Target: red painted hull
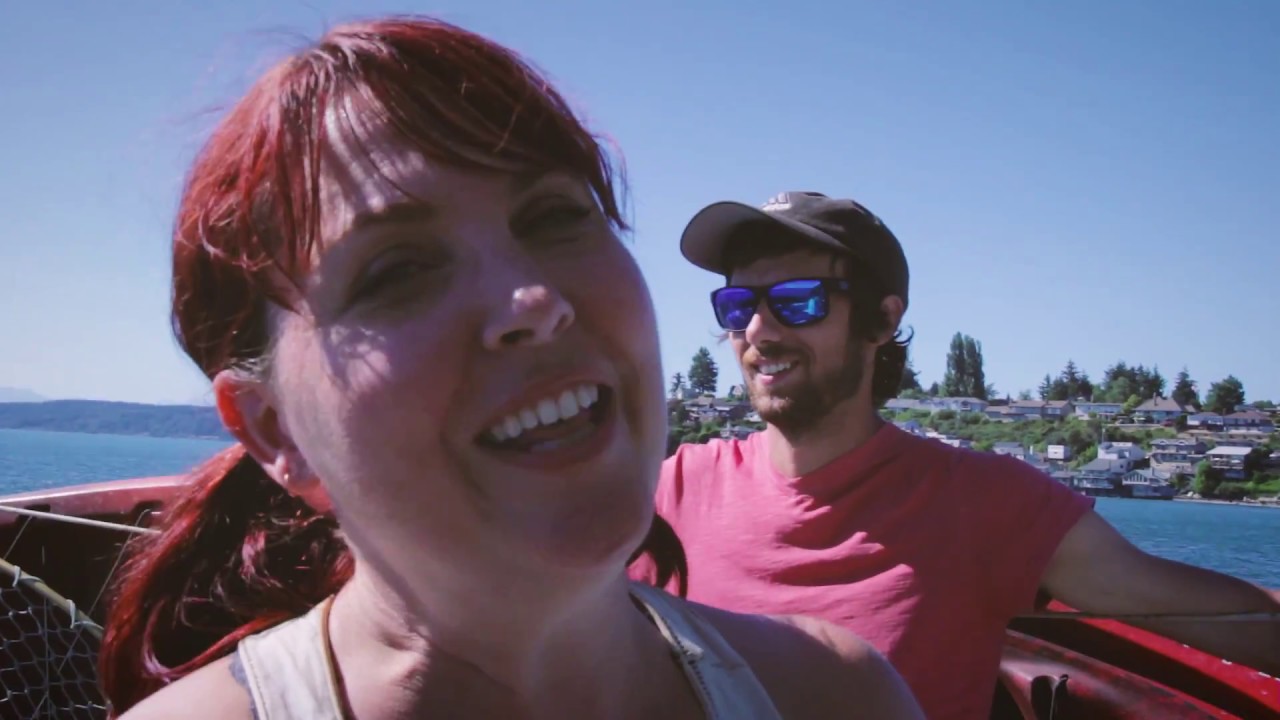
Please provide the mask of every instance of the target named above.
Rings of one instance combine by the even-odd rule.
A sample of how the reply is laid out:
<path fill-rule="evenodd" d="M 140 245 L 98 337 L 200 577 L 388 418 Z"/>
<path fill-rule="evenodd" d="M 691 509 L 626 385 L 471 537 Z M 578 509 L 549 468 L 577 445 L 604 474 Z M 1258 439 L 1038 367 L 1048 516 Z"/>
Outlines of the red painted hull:
<path fill-rule="evenodd" d="M 1280 717 L 1280 681 L 1119 622 L 1092 620 L 1017 620 L 1008 632 L 992 718 L 1079 720 L 1241 718 L 1247 720 Z M 113 568 L 123 539 L 117 531 L 27 518 L 0 511 L 0 547 L 12 548 L 6 557 L 12 563 L 38 575 L 101 623 L 103 612 L 99 595 Z M 132 525 L 150 525 L 159 517 L 165 503 L 182 484 L 179 477 L 128 480 L 0 497 L 1 504 Z M 1049 609 L 1067 609 L 1055 603 Z"/>

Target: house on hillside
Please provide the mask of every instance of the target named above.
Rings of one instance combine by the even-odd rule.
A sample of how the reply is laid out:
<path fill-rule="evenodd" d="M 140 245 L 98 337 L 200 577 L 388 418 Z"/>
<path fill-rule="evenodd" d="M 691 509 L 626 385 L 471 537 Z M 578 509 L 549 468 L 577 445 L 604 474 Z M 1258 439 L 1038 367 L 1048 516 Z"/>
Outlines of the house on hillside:
<path fill-rule="evenodd" d="M 1127 472 L 1139 463 L 1147 458 L 1146 452 L 1138 444 L 1131 442 L 1115 442 L 1107 441 L 1099 444 L 1097 450 L 1097 459 L 1106 460 L 1124 464 L 1123 472 Z"/>
<path fill-rule="evenodd" d="M 937 398 L 932 404 L 938 409 L 942 409 L 951 410 L 958 413 L 983 413 L 989 405 L 988 402 L 977 398 L 967 397 L 947 397 L 943 398 Z"/>
<path fill-rule="evenodd" d="M 1229 414 L 1223 418 L 1223 427 L 1228 432 L 1240 430 L 1267 433 L 1275 432 L 1275 426 L 1270 416 L 1258 410 L 1250 409 Z"/>
<path fill-rule="evenodd" d="M 1155 396 L 1135 408 L 1135 415 L 1149 417 L 1152 422 L 1161 423 L 1173 420 L 1188 413 L 1185 408 L 1173 399 Z"/>
<path fill-rule="evenodd" d="M 1040 419 L 1044 417 L 1047 403 L 1041 400 L 1015 400 L 1008 406 L 1013 414 L 1021 417 L 1021 419 Z"/>
<path fill-rule="evenodd" d="M 1086 418 L 1092 415 L 1103 418 L 1111 418 L 1121 414 L 1123 409 L 1123 403 L 1098 402 L 1078 400 L 1074 402 L 1074 409 L 1077 416 Z"/>
<path fill-rule="evenodd" d="M 1018 442 L 995 442 L 991 450 L 995 454 L 1021 458 L 1028 453 L 1028 449 Z"/>
<path fill-rule="evenodd" d="M 1192 414 L 1187 417 L 1187 427 L 1212 431 L 1221 431 L 1224 425 L 1224 417 L 1219 414 L 1211 412 L 1200 412 Z"/>
<path fill-rule="evenodd" d="M 1046 419 L 1057 420 L 1062 420 L 1067 418 L 1074 414 L 1074 404 L 1070 401 L 1051 400 L 1046 402 L 1043 413 Z"/>
<path fill-rule="evenodd" d="M 1070 447 L 1065 445 L 1057 444 L 1052 444 L 1047 446 L 1046 451 L 1047 460 L 1063 462 L 1071 460 L 1073 455 Z"/>
<path fill-rule="evenodd" d="M 1253 447 L 1220 445 L 1205 453 L 1205 457 L 1210 463 L 1211 467 L 1222 471 L 1224 478 L 1239 480 L 1245 479 L 1245 459 L 1253 451 Z"/>
<path fill-rule="evenodd" d="M 928 410 L 921 400 L 901 398 L 891 398 L 885 402 L 884 409 L 891 411 L 898 412 L 910 410 Z"/>
<path fill-rule="evenodd" d="M 1194 467 L 1202 460 L 1208 448 L 1205 442 L 1199 439 L 1183 438 L 1159 439 L 1151 441 L 1151 448 L 1150 457 L 1153 468 L 1165 472 L 1180 472 L 1189 473 L 1194 471 Z"/>
<path fill-rule="evenodd" d="M 992 421 L 1009 423 L 1027 419 L 1026 417 L 1015 413 L 1012 407 L 1008 405 L 989 405 L 984 413 L 987 418 Z"/>
<path fill-rule="evenodd" d="M 922 424 L 915 420 L 909 420 L 907 421 L 897 421 L 893 424 L 906 433 L 922 437 L 926 436 L 926 430 Z"/>

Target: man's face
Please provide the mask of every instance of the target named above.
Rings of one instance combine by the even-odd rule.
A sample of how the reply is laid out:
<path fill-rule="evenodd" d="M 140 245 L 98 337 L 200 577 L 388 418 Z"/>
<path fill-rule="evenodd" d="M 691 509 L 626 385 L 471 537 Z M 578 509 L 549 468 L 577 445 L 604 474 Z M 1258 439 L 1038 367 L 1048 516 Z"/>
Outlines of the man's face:
<path fill-rule="evenodd" d="M 855 397 L 863 384 L 868 344 L 850 338 L 850 299 L 844 292 L 831 291 L 827 318 L 810 325 L 794 328 L 783 325 L 762 301 L 745 331 L 730 333 L 731 342 L 742 369 L 746 387 L 753 406 L 764 421 L 787 433 L 802 433 L 816 426 L 837 406 Z M 734 270 L 729 277 L 729 285 L 766 286 L 795 278 L 843 278 L 845 269 L 843 262 L 824 252 L 801 250 L 783 255 L 765 258 Z"/>

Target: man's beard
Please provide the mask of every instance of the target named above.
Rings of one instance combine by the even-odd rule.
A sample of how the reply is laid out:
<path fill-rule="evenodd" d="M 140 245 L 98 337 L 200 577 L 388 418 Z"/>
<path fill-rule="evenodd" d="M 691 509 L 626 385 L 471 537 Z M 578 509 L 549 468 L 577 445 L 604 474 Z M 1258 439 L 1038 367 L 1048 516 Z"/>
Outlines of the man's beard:
<path fill-rule="evenodd" d="M 763 421 L 774 426 L 785 435 L 802 435 L 814 429 L 839 404 L 856 396 L 862 382 L 865 366 L 864 357 L 853 348 L 849 348 L 837 369 L 808 378 L 791 381 L 791 386 L 784 392 L 760 391 L 754 382 L 745 383 L 752 405 Z M 798 367 L 791 372 L 802 370 Z"/>

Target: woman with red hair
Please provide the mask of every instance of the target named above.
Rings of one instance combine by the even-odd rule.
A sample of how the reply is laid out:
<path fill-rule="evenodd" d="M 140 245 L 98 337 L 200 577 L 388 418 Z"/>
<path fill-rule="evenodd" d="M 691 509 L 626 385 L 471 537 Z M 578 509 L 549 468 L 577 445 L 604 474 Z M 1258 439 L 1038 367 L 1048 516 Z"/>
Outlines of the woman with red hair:
<path fill-rule="evenodd" d="M 813 620 L 753 618 L 695 605 L 627 580 L 625 566 L 639 554 L 650 554 L 662 582 L 684 576 L 683 552 L 671 529 L 655 515 L 652 498 L 666 439 L 664 394 L 653 309 L 641 274 L 617 234 L 624 229 L 609 159 L 555 91 L 513 52 L 437 20 L 398 18 L 343 26 L 263 75 L 222 121 L 196 160 L 182 195 L 173 241 L 173 326 L 183 348 L 212 381 L 218 412 L 240 444 L 196 471 L 185 496 L 166 511 L 161 533 L 133 548 L 115 593 L 100 665 L 113 712 L 136 718 L 622 717 L 720 718 L 917 717 L 918 710 L 895 672 L 859 639 Z"/>

